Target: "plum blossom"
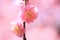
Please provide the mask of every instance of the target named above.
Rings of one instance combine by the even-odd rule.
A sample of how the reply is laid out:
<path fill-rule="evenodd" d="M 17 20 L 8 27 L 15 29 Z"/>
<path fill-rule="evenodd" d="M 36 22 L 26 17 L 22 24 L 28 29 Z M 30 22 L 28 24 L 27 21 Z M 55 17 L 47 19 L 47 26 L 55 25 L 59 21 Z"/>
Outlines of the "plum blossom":
<path fill-rule="evenodd" d="M 23 22 L 27 22 L 28 23 L 32 22 L 36 19 L 38 15 L 38 11 L 37 7 L 36 7 L 33 5 L 26 5 L 25 7 L 23 1 L 19 1 L 19 0 L 15 2 L 18 7 L 19 5 L 22 9 L 19 13 L 16 20 L 14 21 L 12 21 L 12 29 L 11 27 L 12 32 L 14 32 L 17 36 L 22 37 L 25 32 L 25 29 L 23 27 L 23 25 L 24 27 Z M 20 6 L 20 4 L 21 4 L 21 5 Z"/>
<path fill-rule="evenodd" d="M 22 37 L 24 32 L 25 32 L 25 31 L 22 24 L 20 23 L 18 23 L 15 21 L 16 22 L 12 22 L 12 24 L 11 31 L 19 37 Z"/>
<path fill-rule="evenodd" d="M 17 16 L 17 18 L 11 22 L 12 25 L 11 30 L 13 33 L 20 37 L 22 37 L 24 32 L 25 32 L 24 28 L 23 27 L 23 22 L 20 17 L 21 13 L 22 15 L 22 11 L 24 8 L 23 9 L 24 6 L 24 2 L 21 0 L 15 0 L 13 3 L 18 6 L 21 7 L 21 9 Z M 22 6 L 23 6 L 23 7 L 22 7 Z"/>
<path fill-rule="evenodd" d="M 38 11 L 37 7 L 36 7 L 33 5 L 27 5 L 25 6 L 25 10 L 21 15 L 21 19 L 26 22 L 28 23 L 32 22 L 36 19 L 38 15 Z"/>

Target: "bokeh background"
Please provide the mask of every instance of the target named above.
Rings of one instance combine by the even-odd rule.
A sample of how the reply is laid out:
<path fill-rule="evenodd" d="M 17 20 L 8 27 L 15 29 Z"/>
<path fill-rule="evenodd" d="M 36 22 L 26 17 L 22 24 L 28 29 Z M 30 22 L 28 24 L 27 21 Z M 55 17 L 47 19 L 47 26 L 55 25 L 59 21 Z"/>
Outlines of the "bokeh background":
<path fill-rule="evenodd" d="M 52 16 L 51 18 L 52 15 L 50 15 L 49 8 L 51 10 L 49 7 L 51 6 L 54 1 L 55 0 L 28 0 L 31 2 L 29 3 L 38 7 L 38 12 L 39 14 L 37 18 L 33 23 L 27 24 L 26 25 L 26 36 L 27 40 L 56 40 L 57 38 L 57 34 L 55 29 L 53 28 L 51 27 L 53 26 L 45 26 L 48 24 L 51 24 L 53 20 Z M 0 40 L 22 40 L 22 38 L 18 37 L 13 33 L 12 32 L 10 29 L 12 27 L 11 22 L 11 21 L 16 19 L 18 13 L 20 12 L 21 8 L 14 4 L 13 1 L 15 0 L 0 0 Z M 44 25 L 45 23 L 46 25 Z"/>

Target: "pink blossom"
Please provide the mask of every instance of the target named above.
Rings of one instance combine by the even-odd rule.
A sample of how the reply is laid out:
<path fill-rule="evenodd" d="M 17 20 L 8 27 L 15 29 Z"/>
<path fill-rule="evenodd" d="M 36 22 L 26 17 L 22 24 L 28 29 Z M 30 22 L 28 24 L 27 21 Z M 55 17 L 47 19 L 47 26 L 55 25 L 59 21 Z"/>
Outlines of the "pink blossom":
<path fill-rule="evenodd" d="M 38 12 L 37 7 L 36 7 L 32 5 L 26 5 L 25 10 L 22 14 L 21 17 L 22 20 L 28 23 L 32 22 L 37 18 L 38 14 Z"/>
<path fill-rule="evenodd" d="M 12 23 L 12 29 L 11 27 L 12 32 L 16 34 L 17 36 L 22 37 L 24 32 L 25 32 L 25 31 L 22 24 L 18 23 L 14 23 L 16 22 Z"/>

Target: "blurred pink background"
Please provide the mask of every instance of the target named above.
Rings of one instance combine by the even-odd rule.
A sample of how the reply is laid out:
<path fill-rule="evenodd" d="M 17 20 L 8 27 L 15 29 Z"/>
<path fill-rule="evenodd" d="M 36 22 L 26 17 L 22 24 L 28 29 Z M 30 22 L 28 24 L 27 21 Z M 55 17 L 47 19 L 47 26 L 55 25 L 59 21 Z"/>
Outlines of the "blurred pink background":
<path fill-rule="evenodd" d="M 55 29 L 54 28 L 53 29 L 51 25 L 50 26 L 42 25 L 43 22 L 44 24 L 45 20 L 47 24 L 51 23 L 50 24 L 52 23 L 53 19 L 50 14 L 47 13 L 50 13 L 46 10 L 51 9 L 49 8 L 54 1 L 55 0 L 30 0 L 30 3 L 36 6 L 37 6 L 39 11 L 37 12 L 39 13 L 38 18 L 33 22 L 35 23 L 26 24 L 26 36 L 27 40 L 57 40 L 58 38 L 57 37 L 57 33 Z M 5 0 L 1 0 L 0 7 L 0 40 L 21 40 L 23 39 L 18 37 L 13 33 L 12 33 L 10 29 L 12 25 L 11 25 L 10 21 L 11 23 L 11 21 L 16 19 L 17 15 L 21 9 L 19 9 L 21 8 L 12 3 L 12 1 Z M 47 16 L 47 14 L 48 14 L 50 16 Z"/>

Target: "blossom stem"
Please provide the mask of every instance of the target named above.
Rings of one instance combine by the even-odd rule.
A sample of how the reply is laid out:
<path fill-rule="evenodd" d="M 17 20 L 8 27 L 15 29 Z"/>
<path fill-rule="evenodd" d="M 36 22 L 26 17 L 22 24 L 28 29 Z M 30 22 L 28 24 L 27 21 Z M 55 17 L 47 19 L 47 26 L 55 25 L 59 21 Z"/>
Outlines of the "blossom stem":
<path fill-rule="evenodd" d="M 29 5 L 29 0 L 22 0 L 25 1 L 25 6 L 28 5 Z"/>
<path fill-rule="evenodd" d="M 25 33 L 23 35 L 23 40 L 26 40 Z M 23 22 L 24 30 L 25 28 L 25 22 Z"/>
<path fill-rule="evenodd" d="M 29 4 L 29 0 L 22 0 L 25 1 L 25 6 Z M 23 40 L 26 40 L 26 37 L 24 32 L 23 36 Z M 26 23 L 27 22 L 23 22 L 24 28 L 25 30 Z"/>

